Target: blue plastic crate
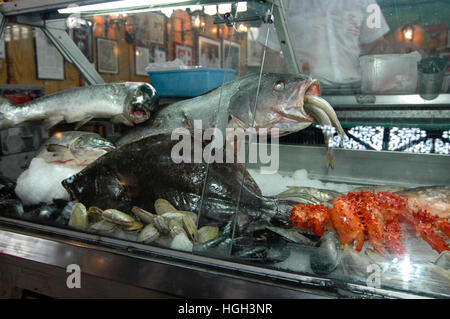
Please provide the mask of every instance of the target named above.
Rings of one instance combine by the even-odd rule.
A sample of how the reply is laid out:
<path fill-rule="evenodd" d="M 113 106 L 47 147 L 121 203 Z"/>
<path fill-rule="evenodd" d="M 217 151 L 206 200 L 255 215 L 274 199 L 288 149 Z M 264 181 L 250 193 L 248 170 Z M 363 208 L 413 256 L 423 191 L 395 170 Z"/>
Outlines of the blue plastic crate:
<path fill-rule="evenodd" d="M 198 96 L 208 91 L 218 87 L 225 83 L 233 80 L 236 71 L 232 69 L 208 68 L 195 68 L 197 69 L 175 70 L 169 70 L 153 71 L 149 72 L 150 82 L 157 92 L 160 97 L 193 97 Z"/>

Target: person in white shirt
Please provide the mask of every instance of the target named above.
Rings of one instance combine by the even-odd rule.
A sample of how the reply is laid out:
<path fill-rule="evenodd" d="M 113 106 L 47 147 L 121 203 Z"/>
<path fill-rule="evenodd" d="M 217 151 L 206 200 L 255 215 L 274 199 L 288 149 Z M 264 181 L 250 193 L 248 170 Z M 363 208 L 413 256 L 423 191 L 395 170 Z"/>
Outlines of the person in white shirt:
<path fill-rule="evenodd" d="M 288 30 L 298 62 L 302 67 L 304 73 L 308 73 L 319 79 L 322 83 L 332 85 L 337 83 L 342 84 L 359 82 L 361 78 L 359 58 L 362 54 L 374 53 L 378 42 L 390 29 L 375 0 L 284 0 L 285 4 Z M 263 24 L 260 29 L 258 42 L 265 44 L 267 31 L 269 29 L 269 33 L 267 47 L 273 50 L 280 51 L 280 44 L 273 24 Z"/>

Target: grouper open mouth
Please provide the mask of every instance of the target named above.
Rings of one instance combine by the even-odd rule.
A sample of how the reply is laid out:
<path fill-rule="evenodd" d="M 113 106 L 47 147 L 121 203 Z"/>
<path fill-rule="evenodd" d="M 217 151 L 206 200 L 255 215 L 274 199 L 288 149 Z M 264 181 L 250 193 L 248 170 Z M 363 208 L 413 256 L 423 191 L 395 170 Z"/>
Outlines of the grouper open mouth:
<path fill-rule="evenodd" d="M 258 128 L 265 127 L 270 129 L 271 127 L 279 129 L 279 136 L 284 136 L 296 131 L 299 131 L 309 126 L 315 120 L 305 111 L 304 106 L 308 96 L 315 96 L 320 97 L 321 92 L 319 80 L 314 79 L 308 79 L 301 85 L 299 85 L 298 90 L 294 93 L 297 95 L 293 99 L 294 105 L 286 107 L 277 111 L 278 116 L 271 121 L 254 127 Z"/>

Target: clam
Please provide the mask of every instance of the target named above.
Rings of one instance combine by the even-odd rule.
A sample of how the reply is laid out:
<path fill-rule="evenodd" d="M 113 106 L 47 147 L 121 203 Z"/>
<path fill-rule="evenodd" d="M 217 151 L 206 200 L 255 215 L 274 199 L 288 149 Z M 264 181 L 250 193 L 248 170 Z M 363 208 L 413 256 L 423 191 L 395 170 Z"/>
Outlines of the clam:
<path fill-rule="evenodd" d="M 72 227 L 82 229 L 86 229 L 88 226 L 89 221 L 88 220 L 88 214 L 86 208 L 83 204 L 78 202 L 73 206 L 71 214 L 68 225 Z"/>
<path fill-rule="evenodd" d="M 177 211 L 177 210 L 171 203 L 164 199 L 157 199 L 154 204 L 155 210 L 158 215 L 161 215 L 165 213 L 170 212 Z"/>
<path fill-rule="evenodd" d="M 154 219 L 156 215 L 153 214 L 143 209 L 136 206 L 132 206 L 134 207 L 130 210 L 145 224 L 152 224 Z"/>
<path fill-rule="evenodd" d="M 183 226 L 182 218 L 170 218 L 172 219 L 168 219 L 169 233 L 173 238 L 182 233 L 186 233 Z"/>
<path fill-rule="evenodd" d="M 183 215 L 182 220 L 183 227 L 190 240 L 193 241 L 195 240 L 197 230 L 195 225 L 191 217 L 185 216 L 184 217 Z"/>
<path fill-rule="evenodd" d="M 154 218 L 153 223 L 156 228 L 160 233 L 165 234 L 169 233 L 170 231 L 168 221 L 167 219 L 160 215 L 159 215 Z"/>
<path fill-rule="evenodd" d="M 90 225 L 89 228 L 90 231 L 98 233 L 110 233 L 114 231 L 117 225 L 106 220 L 103 220 L 99 221 Z"/>
<path fill-rule="evenodd" d="M 108 209 L 104 211 L 102 217 L 106 220 L 111 222 L 115 224 L 118 224 L 124 226 L 132 226 L 135 221 L 135 219 L 131 216 L 118 210 L 114 209 Z"/>
<path fill-rule="evenodd" d="M 159 237 L 159 233 L 157 229 L 153 225 L 149 224 L 150 225 L 146 225 L 140 232 L 137 238 L 137 241 L 140 242 L 146 243 L 150 243 L 158 239 Z"/>
<path fill-rule="evenodd" d="M 311 268 L 316 274 L 321 275 L 325 275 L 329 274 L 335 270 L 339 264 L 341 259 L 341 252 L 339 240 L 335 232 L 328 232 L 322 236 L 318 243 L 316 248 L 313 249 L 310 256 L 310 264 Z"/>
<path fill-rule="evenodd" d="M 186 216 L 191 218 L 194 224 L 197 224 L 197 214 L 193 212 L 189 211 L 185 211 L 180 210 L 176 211 Z"/>
<path fill-rule="evenodd" d="M 219 228 L 216 226 L 202 226 L 197 232 L 197 241 L 200 243 L 204 243 L 209 241 L 218 237 L 219 233 Z"/>
<path fill-rule="evenodd" d="M 89 207 L 88 212 L 89 217 L 90 217 L 95 220 L 100 220 L 102 216 L 103 212 L 103 210 L 98 207 L 94 206 L 90 206 L 92 207 Z"/>
<path fill-rule="evenodd" d="M 131 232 L 141 230 L 144 226 L 143 224 L 137 221 L 134 221 L 131 225 L 127 226 L 123 226 L 122 229 L 127 232 Z"/>

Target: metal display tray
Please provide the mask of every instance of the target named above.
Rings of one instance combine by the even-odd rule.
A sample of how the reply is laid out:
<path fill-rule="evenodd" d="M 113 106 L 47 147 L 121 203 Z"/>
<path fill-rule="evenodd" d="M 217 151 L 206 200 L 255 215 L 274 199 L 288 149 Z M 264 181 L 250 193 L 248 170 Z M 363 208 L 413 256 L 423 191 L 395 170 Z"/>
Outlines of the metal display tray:
<path fill-rule="evenodd" d="M 5 278 L 17 278 L 11 284 L 55 297 L 101 297 L 110 294 L 117 284 L 152 292 L 152 298 L 167 297 L 210 298 L 337 298 L 341 297 L 412 298 L 442 297 L 438 295 L 418 295 L 403 291 L 379 289 L 322 277 L 282 271 L 246 264 L 237 263 L 230 260 L 218 259 L 90 234 L 1 217 L 0 222 L 0 274 Z M 325 167 L 326 148 L 280 145 L 280 173 L 291 173 L 299 169 L 307 169 L 311 177 L 329 181 L 357 184 L 382 184 L 412 186 L 431 185 L 448 185 L 450 181 L 450 157 L 441 155 L 425 155 L 390 152 L 335 150 L 335 169 L 329 171 Z M 90 278 L 92 283 L 79 289 L 67 289 L 65 269 L 70 264 L 80 265 L 83 278 Z M 28 269 L 26 275 L 29 280 L 23 280 L 24 268 Z M 248 166 L 255 169 L 257 163 Z"/>

